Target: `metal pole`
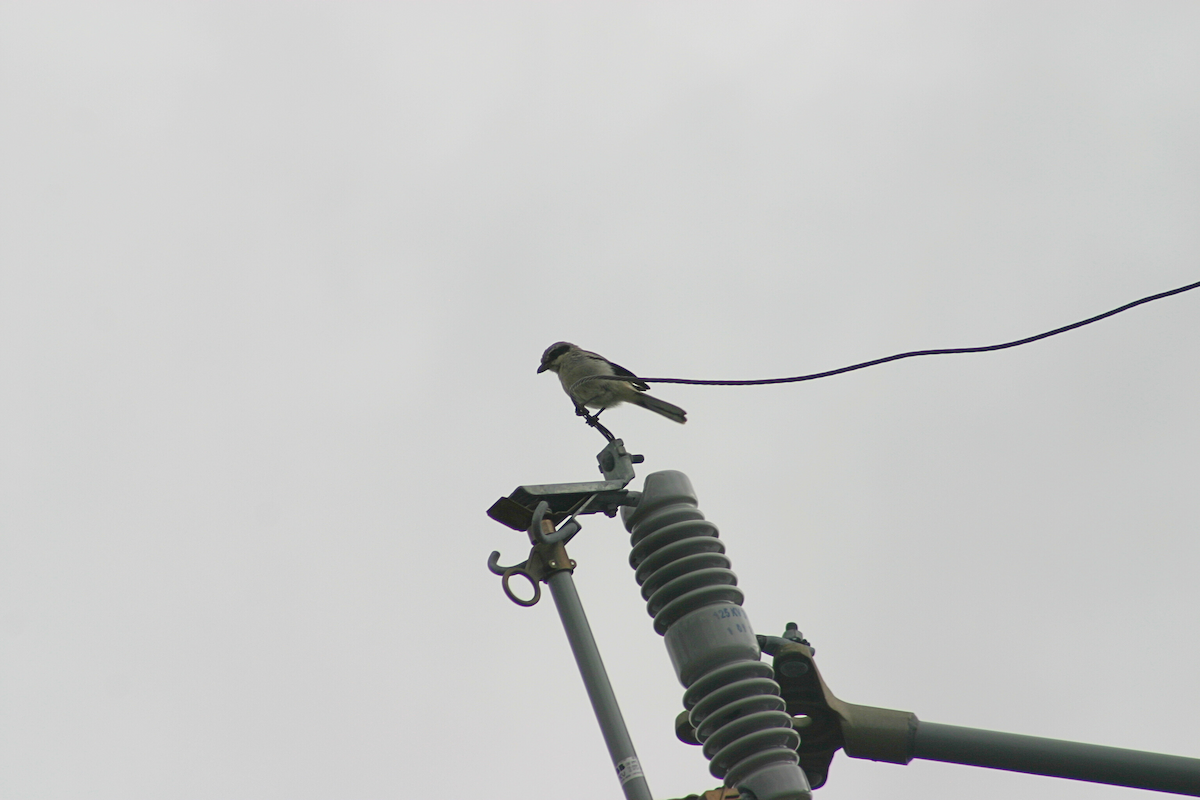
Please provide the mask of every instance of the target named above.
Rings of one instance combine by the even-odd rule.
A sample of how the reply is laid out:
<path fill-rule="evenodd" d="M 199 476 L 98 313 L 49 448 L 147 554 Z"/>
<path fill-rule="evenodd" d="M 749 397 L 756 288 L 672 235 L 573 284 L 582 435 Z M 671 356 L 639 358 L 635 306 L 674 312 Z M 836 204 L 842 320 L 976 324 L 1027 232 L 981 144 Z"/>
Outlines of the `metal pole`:
<path fill-rule="evenodd" d="M 918 758 L 1172 793 L 1200 797 L 1200 759 L 1190 758 L 1038 737 L 919 721 L 912 742 L 912 756 Z"/>
<path fill-rule="evenodd" d="M 605 669 L 570 572 L 563 570 L 552 573 L 547 580 L 606 744 L 626 798 L 630 800 L 653 800 Z"/>

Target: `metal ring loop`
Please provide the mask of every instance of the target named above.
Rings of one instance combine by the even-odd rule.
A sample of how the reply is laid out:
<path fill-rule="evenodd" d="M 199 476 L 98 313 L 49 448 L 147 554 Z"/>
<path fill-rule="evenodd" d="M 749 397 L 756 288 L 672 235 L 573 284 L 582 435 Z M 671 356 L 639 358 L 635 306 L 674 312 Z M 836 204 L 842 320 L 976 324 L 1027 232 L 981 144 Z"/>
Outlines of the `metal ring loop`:
<path fill-rule="evenodd" d="M 541 593 L 540 586 L 530 573 L 518 566 L 516 567 L 511 567 L 505 571 L 502 577 L 502 586 L 503 590 L 509 599 L 518 605 L 525 607 L 530 607 L 534 605 L 539 601 Z M 533 597 L 527 600 L 520 598 L 514 594 L 509 585 L 509 580 L 512 575 L 520 575 L 529 581 L 534 591 Z"/>

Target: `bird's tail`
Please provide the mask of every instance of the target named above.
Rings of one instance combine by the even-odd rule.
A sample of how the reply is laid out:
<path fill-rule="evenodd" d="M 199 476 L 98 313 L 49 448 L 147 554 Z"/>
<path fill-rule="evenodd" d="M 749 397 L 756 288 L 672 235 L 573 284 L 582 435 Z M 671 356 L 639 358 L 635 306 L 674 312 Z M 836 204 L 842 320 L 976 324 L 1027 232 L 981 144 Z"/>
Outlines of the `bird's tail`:
<path fill-rule="evenodd" d="M 686 412 L 681 408 L 647 394 L 639 394 L 629 402 L 631 402 L 664 416 L 674 421 L 682 424 L 686 422 Z"/>

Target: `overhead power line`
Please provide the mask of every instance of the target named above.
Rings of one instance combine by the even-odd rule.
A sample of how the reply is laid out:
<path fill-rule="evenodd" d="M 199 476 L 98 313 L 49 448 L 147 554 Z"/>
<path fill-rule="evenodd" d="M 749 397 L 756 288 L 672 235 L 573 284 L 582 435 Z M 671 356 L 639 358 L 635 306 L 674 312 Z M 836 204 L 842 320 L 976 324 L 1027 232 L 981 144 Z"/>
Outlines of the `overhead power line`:
<path fill-rule="evenodd" d="M 920 356 L 941 355 L 995 351 L 1027 344 L 1091 324 L 1144 304 L 1195 289 L 1200 287 L 1200 281 L 1191 284 L 1142 298 L 1089 318 L 1045 332 L 1024 338 L 999 344 L 975 347 L 934 349 L 904 352 L 818 373 L 787 377 L 741 380 L 727 380 L 639 377 L 644 383 L 667 383 L 701 385 L 739 386 L 791 383 L 820 379 L 898 360 Z M 577 382 L 571 387 L 571 391 L 581 384 L 591 380 L 629 380 L 620 376 L 590 376 Z"/>

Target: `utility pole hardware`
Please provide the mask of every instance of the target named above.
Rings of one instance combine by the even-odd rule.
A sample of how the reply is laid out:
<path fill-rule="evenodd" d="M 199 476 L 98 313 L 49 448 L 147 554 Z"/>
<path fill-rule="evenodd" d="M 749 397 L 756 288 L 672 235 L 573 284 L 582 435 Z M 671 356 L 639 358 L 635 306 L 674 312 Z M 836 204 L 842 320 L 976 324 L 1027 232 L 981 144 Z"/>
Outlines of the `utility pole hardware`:
<path fill-rule="evenodd" d="M 566 554 L 565 545 L 581 528 L 577 515 L 600 512 L 614 517 L 619 509 L 634 544 L 630 560 L 654 621 L 655 630 L 665 637 L 669 656 L 685 689 L 684 706 L 690 709 L 714 775 L 752 800 L 808 800 L 812 797 L 796 751 L 799 742 L 769 665 L 761 661 L 759 645 L 741 605 L 743 596 L 714 526 L 704 520 L 686 475 L 671 470 L 648 475 L 643 494 L 626 490 L 642 457 L 626 452 L 622 440 L 613 438 L 597 457 L 605 481 L 521 486 L 488 510 L 490 517 L 514 529 L 526 531 L 533 546 L 527 561 L 507 568 L 499 564 L 500 553 L 491 553 L 488 568 L 502 578 L 503 591 L 515 602 L 529 607 L 540 599 L 539 581 L 549 584 L 626 798 L 650 799 L 649 791 L 570 575 L 576 565 Z M 509 584 L 518 574 L 532 585 L 532 598 L 520 599 Z"/>
<path fill-rule="evenodd" d="M 542 582 L 549 586 L 626 799 L 651 800 L 651 795 L 573 582 L 574 563 L 564 547 L 581 528 L 577 516 L 596 513 L 620 517 L 631 536 L 631 563 L 656 632 L 663 636 L 671 663 L 684 690 L 684 709 L 674 724 L 679 740 L 701 746 L 712 774 L 746 800 L 811 800 L 811 789 L 825 785 L 834 755 L 839 748 L 851 757 L 906 765 L 914 759 L 925 759 L 1200 797 L 1200 759 L 923 722 L 913 713 L 846 703 L 832 694 L 816 666 L 813 649 L 792 622 L 782 637 L 755 635 L 742 606 L 743 595 L 715 526 L 704 518 L 687 475 L 673 470 L 648 474 L 641 493 L 626 489 L 642 456 L 629 454 L 623 444 L 589 415 L 588 423 L 600 429 L 609 443 L 597 456 L 604 481 L 522 486 L 487 510 L 491 518 L 528 535 L 532 547 L 526 560 L 509 568 L 499 565 L 500 553 L 492 552 L 487 567 L 501 577 L 504 593 L 517 604 L 530 607 L 540 600 Z M 531 585 L 532 597 L 520 598 L 509 584 L 518 575 Z M 772 665 L 761 661 L 762 652 L 774 656 Z"/>
<path fill-rule="evenodd" d="M 606 481 L 519 487 L 511 496 L 497 501 L 488 512 L 490 517 L 518 530 L 526 529 L 533 547 L 527 560 L 511 567 L 499 566 L 499 551 L 493 551 L 488 562 L 489 569 L 502 577 L 502 587 L 507 596 L 521 606 L 533 606 L 540 597 L 539 581 L 549 586 L 622 789 L 627 800 L 653 800 L 574 584 L 572 572 L 577 564 L 567 556 L 565 545 L 582 527 L 576 520 L 578 514 L 603 512 L 613 516 L 621 505 L 631 501 L 633 494 L 623 489 L 634 476 L 632 464 L 643 459 L 627 453 L 620 440 L 612 440 L 598 456 Z M 511 579 L 518 574 L 531 584 L 534 596 L 527 600 L 519 599 L 510 586 Z M 556 531 L 555 523 L 564 519 L 564 523 Z"/>

